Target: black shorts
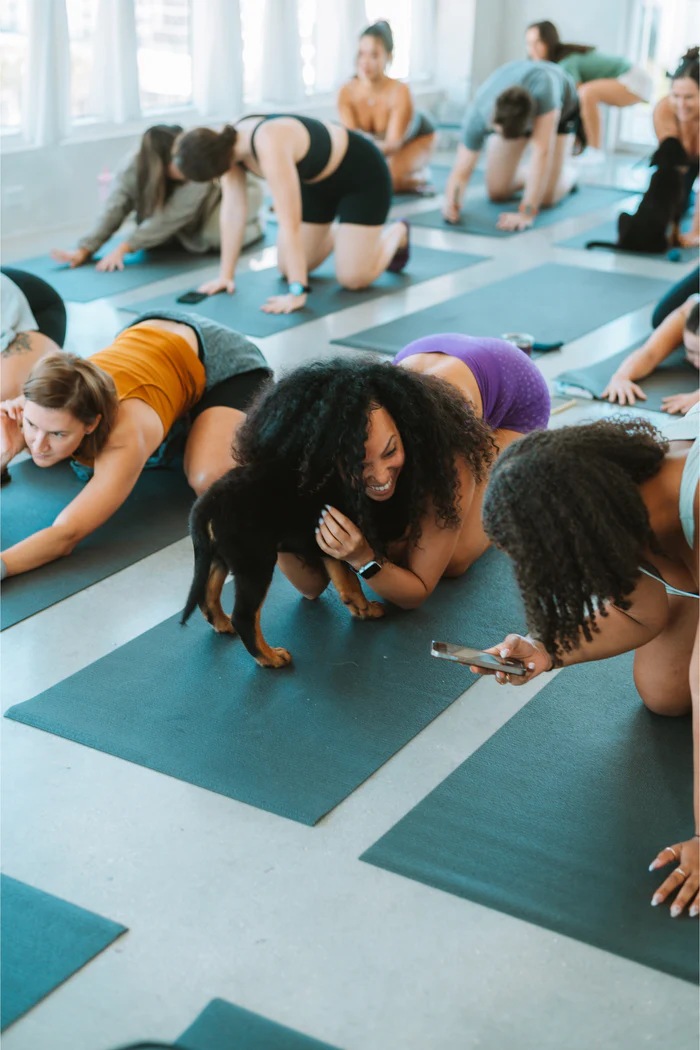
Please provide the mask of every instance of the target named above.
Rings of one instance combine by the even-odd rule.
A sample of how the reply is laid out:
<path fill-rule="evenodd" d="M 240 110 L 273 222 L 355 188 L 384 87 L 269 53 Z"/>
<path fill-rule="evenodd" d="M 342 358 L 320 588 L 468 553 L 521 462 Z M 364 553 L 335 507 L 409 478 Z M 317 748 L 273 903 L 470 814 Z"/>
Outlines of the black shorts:
<path fill-rule="evenodd" d="M 335 172 L 321 181 L 313 184 L 301 182 L 302 222 L 314 224 L 329 224 L 336 218 L 342 223 L 371 226 L 382 226 L 386 220 L 391 203 L 392 189 L 390 173 L 383 155 L 372 142 L 355 132 L 348 130 L 348 145 L 346 153 Z"/>
<path fill-rule="evenodd" d="M 62 298 L 54 288 L 41 278 L 22 270 L 9 267 L 2 267 L 2 273 L 15 283 L 25 296 L 36 321 L 39 332 L 53 340 L 59 347 L 63 347 L 66 330 L 66 309 Z"/>
<path fill-rule="evenodd" d="M 207 409 L 214 407 L 225 407 L 235 409 L 245 413 L 260 392 L 272 380 L 272 372 L 264 367 L 233 375 L 210 388 L 190 411 L 189 415 L 192 422 Z"/>
<path fill-rule="evenodd" d="M 581 122 L 579 105 L 577 104 L 575 109 L 561 116 L 559 124 L 557 128 L 557 135 L 563 135 L 572 134 L 576 132 Z"/>

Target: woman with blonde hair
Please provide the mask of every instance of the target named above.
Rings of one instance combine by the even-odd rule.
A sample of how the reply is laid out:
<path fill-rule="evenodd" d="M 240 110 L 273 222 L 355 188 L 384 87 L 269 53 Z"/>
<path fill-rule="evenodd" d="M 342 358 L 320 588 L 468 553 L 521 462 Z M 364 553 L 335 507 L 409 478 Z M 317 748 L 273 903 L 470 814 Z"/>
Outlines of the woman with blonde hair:
<path fill-rule="evenodd" d="M 106 272 L 123 269 L 125 255 L 175 242 L 188 252 L 199 254 L 220 249 L 219 226 L 221 188 L 213 183 L 205 185 L 187 181 L 172 160 L 173 146 L 183 129 L 178 125 L 155 125 L 144 133 L 138 149 L 116 175 L 115 184 L 93 229 L 80 240 L 75 250 L 53 250 L 52 257 L 74 268 L 90 261 L 99 248 L 115 233 L 130 214 L 135 213 L 135 227 L 125 239 L 97 262 L 96 270 Z M 245 247 L 263 236 L 259 213 L 263 201 L 263 191 L 259 181 L 248 175 L 246 182 L 246 220 L 242 243 Z"/>

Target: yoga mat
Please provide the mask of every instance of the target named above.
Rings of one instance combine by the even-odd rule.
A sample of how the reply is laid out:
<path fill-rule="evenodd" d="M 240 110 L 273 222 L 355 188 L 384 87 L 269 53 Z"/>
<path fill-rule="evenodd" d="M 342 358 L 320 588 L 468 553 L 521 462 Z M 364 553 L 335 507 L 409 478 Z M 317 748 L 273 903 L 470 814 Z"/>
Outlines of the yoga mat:
<path fill-rule="evenodd" d="M 688 362 L 683 348 L 678 348 L 647 378 L 635 381 L 647 395 L 647 401 L 639 401 L 633 406 L 620 406 L 616 404 L 615 408 L 626 408 L 634 411 L 638 408 L 661 411 L 663 398 L 670 395 L 690 393 L 698 389 L 700 382 L 699 371 Z M 587 391 L 597 399 L 601 399 L 603 391 L 611 377 L 625 358 L 642 343 L 637 343 L 623 351 L 584 368 L 568 370 L 555 378 L 555 390 L 577 396 L 578 391 Z"/>
<path fill-rule="evenodd" d="M 331 1045 L 282 1025 L 221 999 L 213 999 L 195 1021 L 177 1040 L 177 1046 L 185 1050 L 336 1050 Z"/>
<path fill-rule="evenodd" d="M 217 252 L 200 255 L 188 252 L 183 249 L 162 247 L 125 256 L 125 270 L 106 273 L 97 272 L 93 262 L 71 270 L 68 266 L 54 260 L 47 254 L 13 262 L 13 266 L 33 274 L 49 282 L 64 299 L 74 302 L 86 302 L 123 293 L 179 274 L 194 273 L 216 265 L 218 256 Z M 255 251 L 275 242 L 277 233 L 274 229 L 244 251 Z M 96 260 L 107 254 L 122 241 L 123 237 L 115 237 L 106 243 L 95 256 Z M 192 286 L 199 282 L 193 278 Z"/>
<path fill-rule="evenodd" d="M 1 990 L 2 994 L 0 1029 L 4 1030 L 54 990 L 126 931 L 126 927 L 2 874 L 0 878 L 1 902 Z"/>
<path fill-rule="evenodd" d="M 611 219 L 584 232 L 575 235 L 564 240 L 555 242 L 558 246 L 574 249 L 585 249 L 588 241 L 598 241 L 615 242 L 617 238 L 617 218 Z M 674 261 L 686 262 L 691 261 L 697 257 L 698 248 L 679 248 L 680 258 Z M 662 253 L 619 252 L 614 253 L 636 257 L 658 259 L 664 259 L 668 256 L 666 252 Z M 687 216 L 681 224 L 682 233 L 689 232 L 692 225 L 692 216 Z M 599 248 L 590 250 L 598 253 L 612 250 Z"/>
<path fill-rule="evenodd" d="M 174 465 L 169 469 L 145 470 L 123 506 L 103 525 L 80 543 L 68 557 L 59 559 L 30 572 L 8 578 L 2 583 L 1 626 L 3 630 L 138 561 L 187 535 L 189 511 L 195 497 L 185 479 L 181 465 Z M 0 508 L 2 546 L 6 549 L 40 529 L 50 526 L 60 512 L 84 487 L 66 462 L 44 469 L 27 460 L 10 466 L 12 481 L 2 489 Z"/>
<path fill-rule="evenodd" d="M 645 710 L 633 684 L 631 653 L 614 659 L 565 669 L 502 728 L 361 857 L 365 861 L 689 981 L 698 980 L 698 921 L 685 916 L 671 920 L 668 906 L 650 907 L 650 899 L 665 877 L 647 868 L 662 847 L 692 835 L 692 746 L 690 718 L 663 718 Z"/>
<path fill-rule="evenodd" d="M 441 207 L 411 217 L 411 222 L 416 226 L 496 237 L 510 237 L 518 234 L 497 229 L 496 224 L 501 213 L 518 210 L 516 201 L 491 202 L 484 191 L 472 192 L 468 190 L 460 220 L 455 224 L 446 223 L 442 216 Z M 535 228 L 547 227 L 564 220 L 580 216 L 617 203 L 630 195 L 630 191 L 611 187 L 582 185 L 557 205 L 542 210 L 536 219 Z"/>
<path fill-rule="evenodd" d="M 529 332 L 540 343 L 569 342 L 621 316 L 661 297 L 670 288 L 670 282 L 653 278 L 599 271 L 553 263 L 548 263 L 411 314 L 406 314 L 388 323 L 334 340 L 336 344 L 394 354 L 413 340 L 440 332 L 460 332 L 474 336 L 498 336 L 506 332 Z"/>
<path fill-rule="evenodd" d="M 264 337 L 358 304 L 373 300 L 435 277 L 468 267 L 482 261 L 484 256 L 412 246 L 411 257 L 406 270 L 400 274 L 383 273 L 369 288 L 356 291 L 343 290 L 335 281 L 333 256 L 325 261 L 310 278 L 311 291 L 304 309 L 285 315 L 268 315 L 260 309 L 269 296 L 285 294 L 288 287 L 276 267 L 245 273 L 236 278 L 235 295 L 217 294 L 191 307 L 183 307 L 174 300 L 190 286 L 184 286 L 173 294 L 161 296 L 122 308 L 134 313 L 162 309 L 188 309 L 251 336 Z"/>
<path fill-rule="evenodd" d="M 383 620 L 356 622 L 330 588 L 319 601 L 305 601 L 277 571 L 262 613 L 262 627 L 269 645 L 289 647 L 294 664 L 281 670 L 259 669 L 238 638 L 216 635 L 197 611 L 186 629 L 171 618 L 31 700 L 11 708 L 8 717 L 307 825 L 314 825 L 454 701 L 475 679 L 461 668 L 429 657 L 431 638 L 482 646 L 524 622 L 508 559 L 491 549 L 459 580 L 444 580 L 422 607 L 409 613 L 390 606 Z M 223 608 L 231 609 L 232 599 L 228 589 Z"/>

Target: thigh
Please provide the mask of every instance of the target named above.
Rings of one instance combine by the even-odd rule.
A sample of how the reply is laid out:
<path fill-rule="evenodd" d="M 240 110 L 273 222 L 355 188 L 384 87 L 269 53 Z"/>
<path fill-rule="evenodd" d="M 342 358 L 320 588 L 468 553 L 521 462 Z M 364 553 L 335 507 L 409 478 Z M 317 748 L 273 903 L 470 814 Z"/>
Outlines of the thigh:
<path fill-rule="evenodd" d="M 418 172 L 428 163 L 434 144 L 436 136 L 432 134 L 421 136 L 408 142 L 391 157 L 388 162 L 390 172 L 393 180 L 395 181 Z"/>
<path fill-rule="evenodd" d="M 528 141 L 526 137 L 508 140 L 497 134 L 492 134 L 488 143 L 486 161 L 486 187 L 490 200 L 501 201 L 509 199 L 514 191 L 518 166 L 526 148 Z"/>
<path fill-rule="evenodd" d="M 590 81 L 579 88 L 579 97 L 583 100 L 587 99 L 592 102 L 598 102 L 617 107 L 625 107 L 642 101 L 640 97 L 632 92 L 617 79 L 608 78 Z"/>
<path fill-rule="evenodd" d="M 634 665 L 634 678 L 637 689 L 645 705 L 657 714 L 674 716 L 689 712 L 691 703 L 689 671 L 692 653 L 698 630 L 698 617 L 700 603 L 697 599 L 668 595 L 668 620 L 666 626 L 658 636 L 635 652 Z"/>
<path fill-rule="evenodd" d="M 24 384 L 35 364 L 46 354 L 60 352 L 60 346 L 45 335 L 37 331 L 19 333 L 8 347 L 2 352 L 0 368 L 0 400 L 9 400 L 19 396 L 22 392 Z"/>
<path fill-rule="evenodd" d="M 237 409 L 221 406 L 215 406 L 205 410 L 195 418 L 186 442 L 183 465 L 188 482 L 198 495 L 205 491 L 213 482 L 222 476 L 235 465 L 232 448 L 236 432 L 245 419 L 245 414 Z"/>
<path fill-rule="evenodd" d="M 551 164 L 542 199 L 544 203 L 554 198 L 556 188 L 560 178 L 565 161 L 572 155 L 575 139 L 574 134 L 557 134 L 555 141 Z"/>
<path fill-rule="evenodd" d="M 383 231 L 383 226 L 363 226 L 355 224 L 340 224 L 335 230 L 335 271 L 338 282 L 344 286 L 352 286 L 358 272 L 364 272 L 367 268 L 367 259 L 372 259 L 377 251 Z"/>
<path fill-rule="evenodd" d="M 652 315 L 652 327 L 657 328 L 669 314 L 685 303 L 690 296 L 697 292 L 700 279 L 700 267 L 696 269 L 682 279 L 669 290 L 656 306 Z"/>
<path fill-rule="evenodd" d="M 9 267 L 3 267 L 1 271 L 18 286 L 27 300 L 38 325 L 40 332 L 62 347 L 66 329 L 66 309 L 62 298 L 52 286 L 42 279 L 25 271 Z"/>
<path fill-rule="evenodd" d="M 319 223 L 301 222 L 301 233 L 307 269 L 309 273 L 318 267 L 331 253 L 334 247 L 331 223 Z M 288 254 L 283 237 L 278 233 L 277 249 L 278 255 L 278 267 L 283 276 L 287 277 L 288 259 Z"/>

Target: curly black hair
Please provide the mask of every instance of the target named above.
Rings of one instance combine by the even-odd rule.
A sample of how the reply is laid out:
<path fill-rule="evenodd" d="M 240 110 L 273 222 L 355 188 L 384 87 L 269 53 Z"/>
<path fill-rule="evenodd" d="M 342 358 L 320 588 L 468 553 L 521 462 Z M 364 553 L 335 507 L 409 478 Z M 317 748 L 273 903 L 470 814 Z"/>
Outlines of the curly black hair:
<path fill-rule="evenodd" d="M 587 424 L 531 433 L 507 448 L 493 468 L 483 503 L 482 518 L 487 536 L 511 557 L 525 606 L 529 630 L 542 641 L 558 665 L 563 653 L 579 647 L 582 633 L 587 642 L 600 629 L 596 617 L 607 615 L 605 604 L 611 601 L 622 610 L 630 607 L 628 597 L 638 582 L 645 549 L 659 550 L 638 485 L 657 475 L 669 444 L 652 424 L 641 418 L 619 416 Z"/>
<path fill-rule="evenodd" d="M 341 485 L 347 511 L 376 552 L 386 554 L 389 517 L 393 536 L 408 530 L 409 542 L 416 544 L 420 538 L 420 519 L 431 504 L 443 528 L 457 528 L 460 520 L 458 497 L 458 460 L 462 456 L 478 483 L 485 478 L 496 450 L 489 426 L 479 419 L 464 396 L 443 380 L 372 360 L 339 358 L 300 366 L 263 393 L 237 433 L 234 451 L 238 464 L 258 472 L 295 474 L 300 492 L 313 493 L 331 482 Z M 367 497 L 362 478 L 370 410 L 383 406 L 394 420 L 403 442 L 406 457 L 393 498 L 381 504 Z"/>

